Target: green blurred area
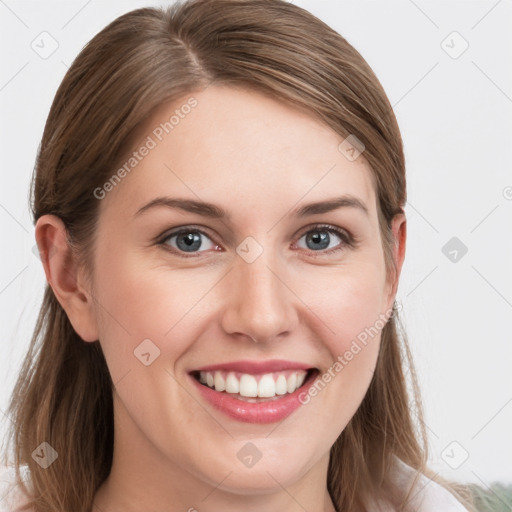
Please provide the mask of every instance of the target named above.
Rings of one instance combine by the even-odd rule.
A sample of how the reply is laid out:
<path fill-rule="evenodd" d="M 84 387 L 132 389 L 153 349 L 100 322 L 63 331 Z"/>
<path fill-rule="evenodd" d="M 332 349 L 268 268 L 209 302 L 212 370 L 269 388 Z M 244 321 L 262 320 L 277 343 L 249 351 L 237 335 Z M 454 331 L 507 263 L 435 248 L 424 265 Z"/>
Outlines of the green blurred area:
<path fill-rule="evenodd" d="M 512 485 L 505 485 L 498 483 L 493 483 L 487 489 L 474 484 L 468 485 L 468 487 L 474 499 L 475 507 L 478 512 L 512 512 Z"/>

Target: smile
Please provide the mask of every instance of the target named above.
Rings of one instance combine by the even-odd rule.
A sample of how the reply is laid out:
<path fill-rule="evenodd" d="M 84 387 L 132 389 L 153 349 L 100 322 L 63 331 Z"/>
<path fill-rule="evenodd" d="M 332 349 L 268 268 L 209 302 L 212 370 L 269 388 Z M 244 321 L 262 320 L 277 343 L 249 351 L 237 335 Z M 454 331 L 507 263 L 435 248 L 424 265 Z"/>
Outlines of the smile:
<path fill-rule="evenodd" d="M 238 421 L 253 423 L 270 423 L 282 420 L 302 405 L 298 398 L 300 394 L 306 392 L 319 374 L 319 370 L 306 365 L 283 361 L 257 362 L 246 361 L 210 366 L 189 372 L 192 379 L 202 398 L 216 409 Z"/>

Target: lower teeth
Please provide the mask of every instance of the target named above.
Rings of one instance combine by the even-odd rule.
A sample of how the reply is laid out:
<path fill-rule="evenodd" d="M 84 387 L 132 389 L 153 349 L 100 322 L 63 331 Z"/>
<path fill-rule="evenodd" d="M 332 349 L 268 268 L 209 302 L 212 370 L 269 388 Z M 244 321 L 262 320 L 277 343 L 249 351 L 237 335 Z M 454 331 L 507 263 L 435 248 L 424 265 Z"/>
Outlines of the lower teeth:
<path fill-rule="evenodd" d="M 230 396 L 239 400 L 252 403 L 255 403 L 271 401 L 281 398 L 287 395 L 277 395 L 273 397 L 245 397 L 239 394 L 236 394 L 228 393 Z"/>
<path fill-rule="evenodd" d="M 236 399 L 252 403 L 257 403 L 261 402 L 272 401 L 283 397 L 289 394 L 288 392 L 284 395 L 276 395 L 273 397 L 247 397 L 243 396 L 238 393 L 228 393 L 225 391 L 220 392 L 216 391 L 219 393 L 226 394 Z M 206 387 L 216 392 L 215 388 L 212 388 L 206 384 L 202 384 Z"/>
<path fill-rule="evenodd" d="M 238 393 L 229 393 L 225 391 L 221 392 L 217 391 L 219 393 L 226 394 L 236 399 L 252 403 L 256 403 L 276 400 L 281 398 L 289 394 L 289 393 L 282 395 L 276 395 L 272 397 L 247 397 L 243 396 Z M 205 386 L 216 392 L 215 388 L 212 388 L 206 384 L 202 384 Z"/>

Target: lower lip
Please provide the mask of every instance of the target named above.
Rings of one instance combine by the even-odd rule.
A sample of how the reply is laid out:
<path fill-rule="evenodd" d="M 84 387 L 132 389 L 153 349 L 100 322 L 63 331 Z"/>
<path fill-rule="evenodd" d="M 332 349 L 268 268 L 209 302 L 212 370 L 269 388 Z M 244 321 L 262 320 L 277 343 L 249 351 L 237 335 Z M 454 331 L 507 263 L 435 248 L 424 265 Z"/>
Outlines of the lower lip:
<path fill-rule="evenodd" d="M 293 393 L 280 396 L 276 399 L 263 402 L 255 403 L 248 402 L 234 398 L 231 394 L 224 392 L 218 392 L 202 384 L 190 374 L 190 376 L 204 398 L 213 406 L 228 416 L 238 421 L 250 423 L 268 424 L 280 421 L 286 418 L 302 405 L 299 399 L 299 395 L 304 396 L 313 384 L 317 375 L 316 371 L 310 375 L 302 386 Z"/>

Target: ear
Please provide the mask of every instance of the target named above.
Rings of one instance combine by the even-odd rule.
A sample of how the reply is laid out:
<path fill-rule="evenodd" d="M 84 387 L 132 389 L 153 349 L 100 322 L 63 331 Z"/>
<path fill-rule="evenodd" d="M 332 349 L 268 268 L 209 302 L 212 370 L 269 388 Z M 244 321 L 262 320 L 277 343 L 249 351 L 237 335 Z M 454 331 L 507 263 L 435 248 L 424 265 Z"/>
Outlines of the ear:
<path fill-rule="evenodd" d="M 38 220 L 35 227 L 35 236 L 47 281 L 51 287 L 58 301 L 67 314 L 69 320 L 77 334 L 85 341 L 98 341 L 98 335 L 94 312 L 92 295 L 87 289 L 85 282 L 82 278 L 82 272 L 78 267 L 68 241 L 68 236 L 66 228 L 62 220 L 54 215 L 43 215 Z"/>
<path fill-rule="evenodd" d="M 406 242 L 406 218 L 404 213 L 398 213 L 392 220 L 391 227 L 393 239 L 392 255 L 395 265 L 396 271 L 391 273 L 389 287 L 389 294 L 387 298 L 387 306 L 388 310 L 391 310 L 396 294 L 400 276 L 405 256 Z"/>

